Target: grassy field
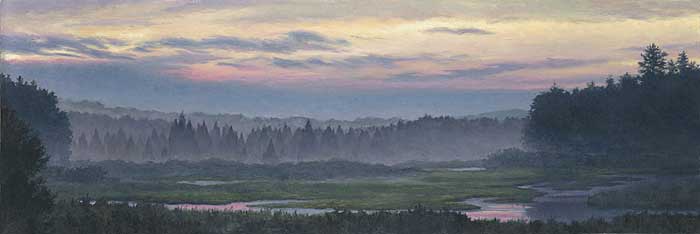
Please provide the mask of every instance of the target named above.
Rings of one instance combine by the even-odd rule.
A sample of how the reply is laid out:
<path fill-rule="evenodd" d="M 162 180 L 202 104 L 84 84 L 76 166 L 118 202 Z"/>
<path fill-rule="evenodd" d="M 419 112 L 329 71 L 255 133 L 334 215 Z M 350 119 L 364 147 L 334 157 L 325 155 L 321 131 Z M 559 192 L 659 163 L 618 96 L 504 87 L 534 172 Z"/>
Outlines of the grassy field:
<path fill-rule="evenodd" d="M 231 184 L 202 186 L 176 183 L 180 180 L 187 180 L 180 176 L 173 178 L 158 177 L 157 179 L 136 180 L 128 179 L 117 181 L 87 184 L 81 183 L 51 182 L 50 187 L 60 198 L 69 199 L 80 197 L 103 198 L 109 200 L 153 202 L 160 203 L 180 203 L 223 204 L 241 201 L 272 200 L 307 200 L 308 202 L 274 206 L 282 207 L 351 209 L 355 210 L 406 209 L 419 205 L 434 209 L 467 210 L 475 207 L 460 202 L 466 199 L 476 197 L 493 197 L 496 201 L 511 202 L 526 202 L 538 195 L 536 191 L 516 188 L 520 185 L 547 182 L 556 189 L 581 189 L 596 185 L 604 185 L 620 179 L 622 174 L 645 173 L 641 171 L 630 171 L 603 169 L 587 169 L 552 171 L 545 171 L 533 169 L 517 169 L 511 168 L 480 171 L 456 172 L 443 169 L 432 169 L 399 176 L 320 180 L 291 180 L 269 179 L 237 180 L 230 177 Z M 200 176 L 189 180 L 203 179 Z M 225 180 L 228 178 L 217 178 L 217 180 Z"/>
<path fill-rule="evenodd" d="M 407 209 L 419 204 L 432 208 L 469 209 L 474 207 L 459 202 L 470 197 L 495 197 L 506 200 L 527 201 L 538 194 L 534 191 L 518 189 L 517 185 L 533 183 L 542 180 L 542 174 L 531 170 L 517 169 L 470 172 L 453 172 L 440 170 L 423 172 L 412 175 L 392 177 L 315 181 L 299 180 L 248 180 L 230 184 L 206 186 L 179 184 L 172 180 L 117 182 L 87 184 L 55 182 L 50 184 L 51 189 L 57 193 L 60 198 L 71 198 L 88 196 L 112 200 L 175 203 L 199 203 L 220 204 L 238 201 L 292 199 L 309 200 L 309 202 L 293 204 L 294 207 L 350 209 Z"/>

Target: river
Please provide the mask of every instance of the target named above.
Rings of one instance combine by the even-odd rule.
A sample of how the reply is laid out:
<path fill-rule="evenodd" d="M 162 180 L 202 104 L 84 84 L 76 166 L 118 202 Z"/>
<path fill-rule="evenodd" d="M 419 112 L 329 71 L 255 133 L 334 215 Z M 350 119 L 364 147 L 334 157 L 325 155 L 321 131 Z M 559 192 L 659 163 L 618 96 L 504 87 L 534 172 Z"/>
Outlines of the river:
<path fill-rule="evenodd" d="M 635 184 L 647 182 L 659 178 L 645 177 L 636 177 L 632 176 L 624 180 L 614 182 L 613 185 L 601 186 L 595 186 L 589 189 L 581 190 L 555 190 L 545 184 L 538 184 L 519 186 L 520 189 L 529 189 L 536 190 L 544 195 L 537 197 L 530 203 L 500 203 L 492 202 L 493 198 L 474 198 L 465 200 L 464 203 L 475 205 L 481 208 L 476 210 L 462 212 L 466 215 L 475 219 L 497 219 L 505 221 L 514 220 L 547 220 L 551 219 L 564 222 L 579 221 L 585 220 L 591 218 L 599 218 L 608 219 L 631 212 L 642 212 L 642 210 L 630 209 L 602 209 L 590 206 L 587 202 L 588 197 L 597 193 L 608 191 L 624 189 Z M 698 210 L 644 210 L 653 213 L 671 212 L 672 213 L 698 213 Z"/>

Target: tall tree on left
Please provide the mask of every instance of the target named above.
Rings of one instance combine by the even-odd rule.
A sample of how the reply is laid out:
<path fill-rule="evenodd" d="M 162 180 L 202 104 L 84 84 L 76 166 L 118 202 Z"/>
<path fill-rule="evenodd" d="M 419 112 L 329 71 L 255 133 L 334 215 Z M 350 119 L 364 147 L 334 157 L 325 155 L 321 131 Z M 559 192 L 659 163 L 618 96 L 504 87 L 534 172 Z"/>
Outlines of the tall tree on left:
<path fill-rule="evenodd" d="M 1 109 L 0 132 L 1 136 L 0 155 L 0 234 L 11 233 L 42 233 L 46 214 L 51 208 L 53 204 L 53 196 L 44 185 L 44 180 L 38 173 L 46 166 L 47 158 L 41 142 L 28 125 L 21 121 L 15 112 L 2 103 Z"/>
<path fill-rule="evenodd" d="M 54 165 L 67 165 L 71 153 L 70 148 L 72 140 L 72 133 L 69 120 L 66 113 L 58 108 L 58 98 L 54 93 L 42 88 L 38 87 L 35 82 L 27 82 L 20 76 L 16 80 L 12 80 L 9 75 L 0 74 L 0 93 L 3 104 L 14 110 L 18 118 L 23 121 L 34 131 L 43 143 L 46 153 L 49 158 L 49 164 Z"/>

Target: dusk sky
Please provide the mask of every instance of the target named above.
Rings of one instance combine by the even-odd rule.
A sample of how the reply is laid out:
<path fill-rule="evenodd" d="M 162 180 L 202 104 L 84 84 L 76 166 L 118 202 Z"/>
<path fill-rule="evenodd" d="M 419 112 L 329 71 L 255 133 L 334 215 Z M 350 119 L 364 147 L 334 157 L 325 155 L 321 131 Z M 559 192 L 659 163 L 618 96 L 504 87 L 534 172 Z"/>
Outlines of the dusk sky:
<path fill-rule="evenodd" d="M 644 46 L 655 42 L 673 56 L 685 49 L 694 60 L 700 60 L 700 4 L 697 0 L 679 1 L 580 1 L 552 0 L 530 1 L 480 1 L 294 0 L 290 1 L 218 0 L 4 0 L 2 14 L 3 71 L 37 80 L 63 98 L 99 100 L 107 104 L 170 111 L 194 111 L 240 113 L 253 116 L 302 116 L 349 119 L 366 116 L 414 118 L 423 114 L 463 115 L 502 109 L 519 108 L 527 109 L 533 95 L 555 83 L 569 88 L 629 72 L 636 73 L 639 54 Z"/>

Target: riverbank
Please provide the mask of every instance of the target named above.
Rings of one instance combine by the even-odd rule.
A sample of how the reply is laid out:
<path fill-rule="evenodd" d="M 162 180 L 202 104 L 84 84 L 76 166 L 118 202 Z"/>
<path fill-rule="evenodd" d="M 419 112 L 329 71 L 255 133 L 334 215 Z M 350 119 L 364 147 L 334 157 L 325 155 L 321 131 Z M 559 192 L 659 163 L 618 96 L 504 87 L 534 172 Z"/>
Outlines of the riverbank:
<path fill-rule="evenodd" d="M 639 184 L 631 187 L 619 190 L 602 192 L 594 195 L 589 198 L 588 203 L 594 206 L 604 208 L 625 208 L 648 209 L 695 209 L 700 210 L 700 177 L 696 176 L 672 177 L 665 176 L 646 183 Z"/>

